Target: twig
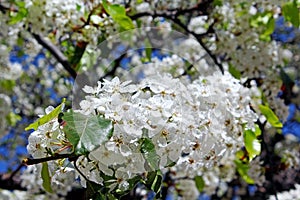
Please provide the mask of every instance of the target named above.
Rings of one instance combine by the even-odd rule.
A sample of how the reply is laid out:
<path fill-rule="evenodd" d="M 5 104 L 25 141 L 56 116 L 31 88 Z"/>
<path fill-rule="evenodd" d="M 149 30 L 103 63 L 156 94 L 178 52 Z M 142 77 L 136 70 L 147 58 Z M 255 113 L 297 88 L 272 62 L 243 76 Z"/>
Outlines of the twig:
<path fill-rule="evenodd" d="M 70 159 L 68 160 L 73 160 L 77 158 L 79 156 L 72 154 L 57 154 L 51 157 L 37 158 L 38 159 L 27 158 L 23 159 L 22 164 L 26 166 L 29 165 L 33 165 L 49 161 L 61 159 L 66 158 Z"/>
<path fill-rule="evenodd" d="M 100 76 L 99 81 L 103 81 L 103 79 L 107 78 L 109 76 L 114 76 L 116 72 L 117 68 L 121 66 L 119 66 L 120 64 L 120 63 L 122 60 L 127 54 L 125 53 L 123 54 L 114 61 L 113 66 L 110 70 L 101 77 Z"/>
<path fill-rule="evenodd" d="M 59 63 L 61 63 L 65 70 L 75 79 L 77 75 L 76 71 L 72 68 L 68 60 L 64 55 L 56 46 L 39 34 L 32 33 L 33 36 L 37 41 L 40 44 L 45 48 L 57 59 Z"/>
<path fill-rule="evenodd" d="M 224 73 L 224 69 L 222 65 L 217 59 L 217 58 L 212 52 L 205 44 L 202 39 L 203 37 L 208 35 L 208 34 L 213 32 L 213 29 L 212 24 L 209 28 L 208 31 L 202 34 L 197 34 L 194 32 L 189 30 L 187 26 L 182 23 L 177 16 L 176 13 L 171 15 L 167 13 L 157 13 L 141 12 L 143 13 L 138 13 L 132 16 L 131 17 L 130 15 L 131 19 L 135 20 L 142 17 L 147 16 L 152 16 L 153 18 L 162 17 L 168 19 L 172 21 L 183 29 L 188 33 L 195 37 L 196 39 L 202 47 L 207 53 L 214 62 L 218 67 L 222 73 L 223 75 Z"/>

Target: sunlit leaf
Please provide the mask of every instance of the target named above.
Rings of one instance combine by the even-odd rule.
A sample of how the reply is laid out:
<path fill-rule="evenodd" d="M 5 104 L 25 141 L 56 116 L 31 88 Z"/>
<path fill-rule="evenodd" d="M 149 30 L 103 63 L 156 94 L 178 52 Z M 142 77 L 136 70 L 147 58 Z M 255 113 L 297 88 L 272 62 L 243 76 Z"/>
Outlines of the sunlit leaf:
<path fill-rule="evenodd" d="M 152 46 L 149 40 L 147 38 L 145 41 L 145 46 L 146 56 L 149 62 L 150 60 L 151 62 L 152 50 Z"/>
<path fill-rule="evenodd" d="M 195 176 L 194 180 L 197 188 L 199 192 L 202 192 L 204 188 L 205 184 L 205 183 L 202 177 L 200 176 Z"/>
<path fill-rule="evenodd" d="M 51 182 L 51 178 L 50 176 L 47 162 L 43 162 L 42 165 L 41 175 L 43 183 L 42 184 L 42 185 L 45 190 L 46 191 L 50 193 L 54 192 L 52 191 Z"/>
<path fill-rule="evenodd" d="M 234 78 L 239 79 L 240 79 L 241 75 L 241 72 L 236 69 L 232 64 L 229 64 L 229 69 L 228 69 L 230 73 Z"/>
<path fill-rule="evenodd" d="M 160 158 L 156 153 L 155 149 L 155 145 L 153 144 L 151 139 L 147 138 L 144 138 L 140 140 L 142 141 L 141 145 L 141 152 L 143 155 L 146 161 L 148 166 L 149 166 L 151 170 L 155 171 L 155 170 L 159 169 L 159 166 Z"/>
<path fill-rule="evenodd" d="M 260 39 L 264 41 L 269 41 L 271 40 L 270 35 L 274 32 L 275 26 L 275 20 L 273 17 L 273 16 L 272 12 L 264 12 L 260 13 L 260 12 L 255 15 L 252 16 L 250 20 L 250 24 L 252 27 L 259 28 L 263 28 L 261 33 L 260 34 Z"/>
<path fill-rule="evenodd" d="M 140 150 L 144 157 L 146 161 L 146 166 L 151 169 L 147 169 L 150 171 L 147 176 L 146 186 L 153 191 L 158 194 L 161 188 L 161 186 L 163 178 L 161 171 L 159 170 L 159 166 L 160 158 L 157 154 L 155 150 L 155 146 L 150 138 L 142 138 L 141 141 L 141 148 Z"/>
<path fill-rule="evenodd" d="M 267 119 L 267 120 L 273 127 L 278 128 L 282 128 L 282 124 L 279 120 L 278 118 L 272 110 L 267 106 L 263 105 L 259 105 L 259 108 L 261 112 Z"/>
<path fill-rule="evenodd" d="M 261 145 L 259 141 L 256 137 L 256 133 L 250 130 L 245 130 L 244 133 L 244 141 L 246 150 L 247 150 L 250 161 L 255 157 L 260 154 L 261 150 Z"/>
<path fill-rule="evenodd" d="M 126 11 L 124 7 L 122 5 L 116 4 L 109 4 L 106 0 L 102 2 L 104 8 L 107 13 L 111 16 L 113 20 L 123 28 L 126 30 L 129 30 L 134 28 L 134 25 L 131 19 L 126 15 Z"/>
<path fill-rule="evenodd" d="M 147 174 L 147 179 L 145 183 L 146 186 L 157 194 L 160 192 L 161 187 L 163 179 L 163 178 L 162 174 L 160 170 L 155 170 L 157 171 L 152 171 Z"/>
<path fill-rule="evenodd" d="M 16 81 L 14 80 L 6 80 L 2 79 L 4 80 L 0 80 L 0 87 L 3 89 L 5 89 L 5 91 L 10 92 L 12 92 L 14 87 L 15 87 L 16 83 Z"/>
<path fill-rule="evenodd" d="M 25 130 L 27 131 L 31 129 L 37 130 L 39 126 L 40 126 L 48 122 L 57 117 L 62 110 L 64 106 L 66 99 L 64 98 L 61 104 L 48 114 L 45 115 L 37 120 L 33 123 L 26 127 Z"/>
<path fill-rule="evenodd" d="M 297 28 L 298 28 L 300 23 L 299 14 L 299 8 L 298 10 L 296 1 L 292 1 L 294 2 L 288 2 L 283 4 L 282 9 L 282 13 L 284 17 L 285 20 L 291 23 Z"/>
<path fill-rule="evenodd" d="M 250 168 L 248 163 L 244 163 L 241 161 L 237 159 L 236 158 L 235 162 L 237 169 L 238 172 L 243 179 L 243 180 L 249 184 L 253 184 L 255 183 L 253 179 L 248 175 L 248 172 L 249 168 Z"/>
<path fill-rule="evenodd" d="M 61 118 L 66 122 L 65 128 L 64 126 L 64 131 L 68 139 L 75 148 L 75 153 L 79 155 L 82 154 L 93 151 L 94 150 L 111 137 L 113 130 L 113 125 L 112 121 L 104 118 L 100 116 L 92 115 L 85 115 L 71 111 L 63 114 L 65 115 Z"/>
<path fill-rule="evenodd" d="M 22 119 L 21 116 L 12 112 L 10 112 L 6 117 L 7 120 L 10 126 L 15 126 L 17 122 L 21 120 Z"/>
<path fill-rule="evenodd" d="M 28 11 L 25 6 L 26 6 L 25 2 L 21 1 L 17 1 L 16 4 L 18 8 L 17 12 L 13 11 L 10 12 L 10 18 L 8 23 L 11 25 L 13 25 L 21 21 L 27 16 L 28 12 Z"/>

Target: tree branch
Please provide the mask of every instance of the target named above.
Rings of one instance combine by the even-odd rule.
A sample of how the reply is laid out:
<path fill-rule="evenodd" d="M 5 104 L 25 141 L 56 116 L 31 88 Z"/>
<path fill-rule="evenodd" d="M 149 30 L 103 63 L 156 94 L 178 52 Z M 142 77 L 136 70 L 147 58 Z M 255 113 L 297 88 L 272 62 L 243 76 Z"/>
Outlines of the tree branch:
<path fill-rule="evenodd" d="M 77 75 L 76 71 L 72 68 L 68 60 L 64 55 L 56 46 L 39 34 L 32 33 L 33 37 L 37 40 L 37 42 L 50 52 L 58 61 L 60 63 L 61 63 L 65 70 L 71 75 L 73 79 L 75 79 Z"/>
<path fill-rule="evenodd" d="M 152 16 L 153 18 L 162 17 L 166 19 L 168 19 L 172 21 L 183 29 L 185 32 L 190 34 L 196 38 L 196 39 L 202 47 L 207 53 L 214 62 L 218 67 L 222 73 L 223 75 L 224 73 L 224 69 L 221 63 L 220 64 L 217 58 L 208 47 L 207 47 L 202 39 L 203 37 L 209 35 L 207 34 L 213 33 L 213 25 L 211 25 L 207 31 L 207 32 L 200 34 L 198 34 L 194 32 L 189 30 L 187 26 L 180 21 L 178 17 L 179 15 L 176 13 L 172 14 L 164 13 L 159 13 L 141 12 L 143 13 L 138 13 L 134 15 L 130 16 L 132 20 L 135 20 L 142 17 L 147 16 Z M 184 13 L 182 9 L 180 12 L 183 13 Z"/>
<path fill-rule="evenodd" d="M 73 154 L 57 154 L 55 155 L 50 157 L 38 158 L 37 159 L 27 158 L 23 159 L 22 164 L 26 166 L 27 165 L 33 165 L 49 161 L 56 160 L 60 159 L 67 158 L 71 161 L 78 158 L 78 156 Z"/>

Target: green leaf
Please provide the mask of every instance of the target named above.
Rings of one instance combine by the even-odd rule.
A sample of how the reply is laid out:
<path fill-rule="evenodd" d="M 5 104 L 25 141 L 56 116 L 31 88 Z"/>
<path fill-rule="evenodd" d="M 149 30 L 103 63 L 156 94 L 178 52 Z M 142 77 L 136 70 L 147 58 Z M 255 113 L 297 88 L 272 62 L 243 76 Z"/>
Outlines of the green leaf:
<path fill-rule="evenodd" d="M 244 139 L 245 147 L 248 153 L 249 159 L 250 161 L 255 157 L 260 154 L 261 150 L 261 145 L 259 141 L 256 137 L 256 133 L 250 130 L 245 130 L 244 133 Z"/>
<path fill-rule="evenodd" d="M 114 196 L 118 198 L 116 199 L 121 199 L 121 197 L 129 193 L 141 180 L 141 176 L 137 175 L 138 176 L 135 176 L 132 178 L 126 181 L 129 183 L 128 189 L 127 187 L 127 190 L 123 191 L 125 190 L 117 189 L 115 194 L 114 192 Z"/>
<path fill-rule="evenodd" d="M 27 16 L 28 12 L 25 6 L 25 2 L 21 1 L 17 1 L 19 2 L 16 2 L 17 7 L 18 5 L 18 10 L 16 14 L 15 11 L 11 11 L 10 14 L 10 18 L 8 23 L 11 25 L 13 25 L 21 21 Z"/>
<path fill-rule="evenodd" d="M 199 192 L 202 192 L 204 188 L 205 184 L 205 183 L 202 177 L 200 176 L 195 176 L 194 180 L 197 188 Z"/>
<path fill-rule="evenodd" d="M 158 194 L 160 191 L 163 178 L 161 171 L 159 170 L 159 166 L 160 158 L 156 153 L 155 149 L 155 145 L 153 143 L 151 139 L 147 138 L 143 138 L 139 141 L 142 141 L 140 150 L 144 157 L 146 161 L 146 168 L 150 168 L 148 170 L 149 172 L 147 176 L 146 186 L 153 191 L 158 195 L 160 194 Z"/>
<path fill-rule="evenodd" d="M 262 131 L 261 133 L 261 130 L 257 124 L 255 124 L 255 132 L 254 132 L 256 136 L 256 137 L 261 135 Z"/>
<path fill-rule="evenodd" d="M 6 92 L 9 91 L 7 92 L 12 92 L 14 87 L 15 87 L 16 83 L 15 80 L 0 80 L 0 87 L 6 91 Z"/>
<path fill-rule="evenodd" d="M 102 3 L 105 10 L 112 18 L 113 20 L 123 28 L 126 30 L 134 29 L 135 28 L 133 23 L 131 19 L 126 15 L 126 11 L 124 7 L 118 4 L 108 4 L 106 0 L 104 0 Z"/>
<path fill-rule="evenodd" d="M 104 118 L 100 116 L 90 115 L 85 115 L 71 111 L 72 112 L 65 113 L 62 118 L 66 123 L 65 128 L 64 126 L 64 131 L 68 139 L 75 148 L 75 154 L 79 155 L 87 153 L 92 151 L 99 147 L 102 143 L 106 141 L 112 136 L 113 130 L 113 125 L 112 121 Z"/>
<path fill-rule="evenodd" d="M 260 34 L 260 39 L 264 41 L 270 41 L 271 39 L 270 35 L 274 32 L 275 26 L 275 20 L 272 16 L 272 19 L 271 17 L 265 26 L 264 26 L 265 28 L 262 34 Z"/>
<path fill-rule="evenodd" d="M 251 17 L 250 21 L 250 25 L 253 27 L 258 28 L 263 28 L 261 33 L 260 34 L 260 39 L 264 41 L 269 41 L 271 40 L 270 35 L 274 32 L 275 26 L 275 20 L 273 17 L 273 16 L 272 12 L 262 12 L 264 13 L 259 13 Z"/>
<path fill-rule="evenodd" d="M 253 179 L 248 175 L 248 171 L 250 167 L 249 166 L 248 164 L 244 163 L 241 161 L 237 159 L 234 161 L 237 167 L 237 170 L 240 175 L 244 180 L 245 182 L 249 184 L 253 184 L 255 183 Z"/>
<path fill-rule="evenodd" d="M 281 122 L 280 122 L 278 118 L 272 110 L 267 106 L 263 105 L 259 105 L 259 108 L 261 112 L 267 119 L 267 120 L 273 127 L 278 128 L 282 128 L 283 126 Z"/>
<path fill-rule="evenodd" d="M 21 120 L 22 119 L 21 116 L 12 112 L 10 112 L 6 117 L 7 120 L 10 126 L 15 126 L 17 122 Z"/>
<path fill-rule="evenodd" d="M 42 165 L 41 175 L 43 183 L 42 184 L 42 185 L 45 190 L 46 191 L 50 193 L 52 193 L 53 192 L 51 186 L 51 178 L 50 176 L 47 162 L 43 162 Z"/>
<path fill-rule="evenodd" d="M 43 116 L 43 117 L 40 118 L 36 121 L 25 128 L 25 131 L 27 131 L 31 129 L 37 130 L 39 126 L 40 126 L 48 122 L 57 117 L 62 110 L 64 106 L 66 99 L 64 98 L 61 104 L 48 114 Z"/>
<path fill-rule="evenodd" d="M 150 169 L 149 170 L 155 171 L 160 168 L 159 167 L 160 158 L 156 153 L 155 149 L 155 145 L 153 144 L 151 139 L 147 138 L 142 138 L 141 140 L 142 142 L 140 150 L 144 157 L 147 163 L 146 163 Z"/>
<path fill-rule="evenodd" d="M 236 69 L 232 64 L 229 64 L 229 71 L 232 76 L 237 79 L 240 79 L 241 75 L 241 72 Z"/>
<path fill-rule="evenodd" d="M 150 60 L 151 62 L 152 54 L 152 46 L 148 38 L 147 40 L 146 38 L 145 43 L 145 48 L 146 56 L 149 62 Z"/>
<path fill-rule="evenodd" d="M 294 27 L 298 28 L 299 26 L 300 21 L 299 16 L 299 8 L 298 10 L 296 1 L 292 1 L 294 2 L 288 2 L 282 5 L 282 12 L 285 19 L 287 21 L 292 23 Z"/>
<path fill-rule="evenodd" d="M 79 41 L 76 46 L 72 57 L 70 59 L 70 63 L 75 70 L 76 72 L 80 69 L 78 69 L 78 65 L 80 62 L 80 61 L 84 54 L 87 46 L 87 43 L 85 42 L 81 42 Z"/>
<path fill-rule="evenodd" d="M 163 179 L 163 178 L 162 174 L 160 170 L 155 170 L 157 171 L 152 171 L 147 174 L 147 179 L 145 184 L 146 186 L 147 187 L 157 194 L 160 192 Z"/>
<path fill-rule="evenodd" d="M 213 6 L 222 6 L 223 4 L 223 0 L 213 0 Z"/>

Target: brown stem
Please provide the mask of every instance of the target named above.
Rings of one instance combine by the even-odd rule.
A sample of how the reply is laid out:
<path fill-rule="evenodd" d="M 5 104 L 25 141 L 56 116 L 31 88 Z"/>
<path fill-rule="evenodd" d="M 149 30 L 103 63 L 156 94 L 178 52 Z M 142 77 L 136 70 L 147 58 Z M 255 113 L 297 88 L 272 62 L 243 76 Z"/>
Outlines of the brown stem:
<path fill-rule="evenodd" d="M 73 160 L 77 158 L 79 156 L 72 154 L 57 154 L 51 157 L 39 158 L 35 159 L 31 158 L 27 158 L 23 159 L 22 164 L 26 166 L 29 165 L 33 165 L 49 161 L 56 160 L 60 159 L 67 158 L 71 160 Z"/>
<path fill-rule="evenodd" d="M 32 33 L 33 37 L 37 40 L 37 42 L 45 48 L 57 59 L 59 63 L 61 63 L 65 70 L 75 79 L 77 75 L 76 71 L 72 68 L 68 60 L 60 50 L 53 44 L 49 41 L 45 39 L 42 35 L 38 34 Z"/>

